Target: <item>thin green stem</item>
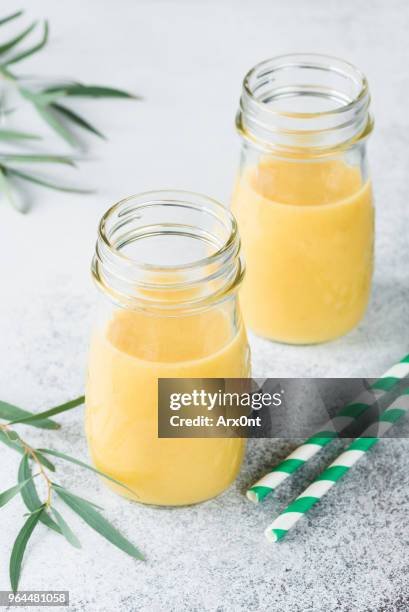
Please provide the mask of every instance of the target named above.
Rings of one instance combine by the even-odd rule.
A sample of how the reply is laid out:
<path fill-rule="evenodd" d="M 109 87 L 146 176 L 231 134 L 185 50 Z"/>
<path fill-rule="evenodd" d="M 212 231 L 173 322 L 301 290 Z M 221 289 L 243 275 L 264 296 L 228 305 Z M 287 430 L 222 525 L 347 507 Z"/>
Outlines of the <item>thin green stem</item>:
<path fill-rule="evenodd" d="M 52 496 L 52 483 L 45 470 L 36 453 L 36 450 L 27 443 L 13 430 L 11 430 L 9 426 L 5 424 L 0 424 L 0 429 L 4 431 L 7 435 L 12 432 L 16 438 L 13 438 L 13 441 L 18 441 L 23 448 L 25 453 L 28 454 L 37 465 L 39 470 L 39 473 L 43 478 L 46 483 L 47 489 L 47 498 L 45 502 L 45 507 L 48 508 L 51 506 Z"/>

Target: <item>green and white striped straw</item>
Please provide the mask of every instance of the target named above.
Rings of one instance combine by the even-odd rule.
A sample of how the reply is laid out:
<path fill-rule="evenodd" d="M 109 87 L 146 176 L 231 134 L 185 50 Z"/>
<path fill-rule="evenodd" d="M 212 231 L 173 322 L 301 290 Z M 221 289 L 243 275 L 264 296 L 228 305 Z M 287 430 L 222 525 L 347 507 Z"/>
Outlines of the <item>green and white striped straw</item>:
<path fill-rule="evenodd" d="M 248 499 L 256 503 L 260 502 L 271 493 L 292 474 L 313 457 L 325 446 L 337 437 L 337 432 L 346 428 L 358 418 L 377 401 L 388 392 L 405 377 L 409 374 L 409 354 L 388 370 L 367 390 L 359 395 L 357 399 L 340 410 L 334 418 L 326 423 L 321 431 L 316 433 L 295 450 L 286 458 L 253 485 L 246 493 Z"/>
<path fill-rule="evenodd" d="M 326 468 L 314 482 L 308 486 L 306 490 L 291 503 L 287 507 L 264 532 L 269 541 L 275 542 L 283 538 L 290 529 L 332 488 L 371 447 L 375 445 L 384 434 L 390 428 L 405 414 L 409 411 L 409 388 L 406 388 L 400 396 L 380 416 L 377 421 L 366 429 L 363 437 L 358 438 L 351 443 L 328 468 Z M 375 433 L 378 437 L 372 437 Z"/>

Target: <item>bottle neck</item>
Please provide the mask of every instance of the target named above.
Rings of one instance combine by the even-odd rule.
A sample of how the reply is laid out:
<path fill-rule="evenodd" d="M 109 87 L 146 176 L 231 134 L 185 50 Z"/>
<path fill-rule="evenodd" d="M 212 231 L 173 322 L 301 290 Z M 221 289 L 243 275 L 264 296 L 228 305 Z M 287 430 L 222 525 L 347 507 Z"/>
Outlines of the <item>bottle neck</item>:
<path fill-rule="evenodd" d="M 348 148 L 366 138 L 372 130 L 373 122 L 369 111 L 370 99 L 367 81 L 363 74 L 349 63 L 330 57 L 313 54 L 292 54 L 271 59 L 257 65 L 245 76 L 236 123 L 238 131 L 244 138 L 260 148 L 286 154 L 290 156 L 312 156 L 332 154 L 340 149 Z"/>
<path fill-rule="evenodd" d="M 235 296 L 244 273 L 244 266 L 240 256 L 240 241 L 235 220 L 229 211 L 219 203 L 204 196 L 180 191 L 158 191 L 133 196 L 120 202 L 107 211 L 100 222 L 95 254 L 92 265 L 92 273 L 99 287 L 113 300 L 123 306 L 171 316 L 201 311 Z"/>

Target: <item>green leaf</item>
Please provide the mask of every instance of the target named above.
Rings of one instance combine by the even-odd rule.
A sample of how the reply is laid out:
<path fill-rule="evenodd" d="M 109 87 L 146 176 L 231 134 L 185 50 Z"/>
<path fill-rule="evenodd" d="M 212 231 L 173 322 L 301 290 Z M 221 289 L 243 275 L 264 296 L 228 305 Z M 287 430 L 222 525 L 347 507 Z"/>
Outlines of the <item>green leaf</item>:
<path fill-rule="evenodd" d="M 0 129 L 0 140 L 42 140 L 41 136 L 34 134 L 23 132 L 11 130 Z"/>
<path fill-rule="evenodd" d="M 58 488 L 68 493 L 72 496 L 76 498 L 81 502 L 83 502 L 86 504 L 88 504 L 94 508 L 95 508 L 102 511 L 105 509 L 103 508 L 97 504 L 89 500 L 69 492 L 69 491 L 60 485 L 57 484 L 53 482 L 52 484 L 53 488 L 54 489 Z"/>
<path fill-rule="evenodd" d="M 87 121 L 76 113 L 75 113 L 70 109 L 66 107 L 55 103 L 49 104 L 54 110 L 58 112 L 66 118 L 82 128 L 93 133 L 103 139 L 106 137 L 98 130 Z"/>
<path fill-rule="evenodd" d="M 55 508 L 51 508 L 51 513 L 53 514 L 55 519 L 61 530 L 62 534 L 70 544 L 76 548 L 81 548 L 80 542 L 62 516 Z"/>
<path fill-rule="evenodd" d="M 26 208 L 17 200 L 6 177 L 4 170 L 4 168 L 0 167 L 0 190 L 4 195 L 8 203 L 16 210 L 21 213 L 26 212 Z"/>
<path fill-rule="evenodd" d="M 0 45 L 0 54 L 4 54 L 10 50 L 30 34 L 36 26 L 37 22 L 31 23 L 31 25 L 18 35 L 4 44 Z"/>
<path fill-rule="evenodd" d="M 46 44 L 48 40 L 49 29 L 47 20 L 46 22 L 45 20 L 43 30 L 43 35 L 39 43 L 15 56 L 11 58 L 4 62 L 4 66 L 8 66 L 11 64 L 13 64 L 25 59 L 35 53 L 39 52 Z"/>
<path fill-rule="evenodd" d="M 17 537 L 13 546 L 10 560 L 9 571 L 11 587 L 14 592 L 17 591 L 21 570 L 21 566 L 27 543 L 35 527 L 43 515 L 43 511 L 31 515 L 24 524 Z"/>
<path fill-rule="evenodd" d="M 1 507 L 5 505 L 14 497 L 19 493 L 22 488 L 26 486 L 26 484 L 34 477 L 32 477 L 28 479 L 23 481 L 16 485 L 6 490 L 2 493 L 0 493 L 0 507 Z"/>
<path fill-rule="evenodd" d="M 88 194 L 95 192 L 92 190 L 82 189 L 64 186 L 55 184 L 51 182 L 47 179 L 40 178 L 18 170 L 14 168 L 6 167 L 7 175 L 12 175 L 24 180 L 55 190 L 64 192 L 80 194 Z"/>
<path fill-rule="evenodd" d="M 42 465 L 48 469 L 53 472 L 55 471 L 55 467 L 53 463 L 52 463 L 45 457 L 39 452 L 35 449 L 35 453 L 39 461 Z"/>
<path fill-rule="evenodd" d="M 72 166 L 76 166 L 72 159 L 66 156 L 51 155 L 37 154 L 20 154 L 4 153 L 0 155 L 0 163 L 9 162 L 20 162 L 43 163 L 55 163 Z"/>
<path fill-rule="evenodd" d="M 104 86 L 92 85 L 86 85 L 79 83 L 72 83 L 74 84 L 69 84 L 62 87 L 60 86 L 50 87 L 45 90 L 46 93 L 56 93 L 60 92 L 62 96 L 93 97 L 100 97 L 136 99 L 136 96 L 123 90 Z"/>
<path fill-rule="evenodd" d="M 81 396 L 63 404 L 39 413 L 37 414 L 30 414 L 26 416 L 19 417 L 10 422 L 9 425 L 18 424 L 16 423 L 32 424 L 50 417 L 72 409 L 84 403 L 85 397 Z"/>
<path fill-rule="evenodd" d="M 17 81 L 17 77 L 10 72 L 5 66 L 0 64 L 0 74 L 5 78 L 3 79 L 9 80 L 13 82 L 15 82 Z"/>
<path fill-rule="evenodd" d="M 39 508 L 42 504 L 39 498 L 33 481 L 30 481 L 21 491 L 21 496 L 28 510 L 32 512 Z M 21 482 L 28 480 L 32 477 L 31 465 L 30 467 L 28 454 L 24 454 L 18 470 L 18 481 Z M 41 522 L 48 527 L 61 534 L 60 526 L 44 511 L 41 516 Z"/>
<path fill-rule="evenodd" d="M 23 515 L 24 517 L 29 516 L 30 516 L 39 512 L 42 511 L 44 506 L 41 507 L 37 509 L 32 512 L 24 513 Z"/>
<path fill-rule="evenodd" d="M 4 401 L 0 401 L 0 418 L 5 420 L 10 421 L 14 419 L 23 419 L 29 417 L 35 416 L 37 417 L 33 426 L 38 428 L 45 429 L 59 429 L 60 425 L 51 419 L 45 418 L 38 419 L 39 415 L 23 409 Z"/>
<path fill-rule="evenodd" d="M 21 10 L 19 11 L 14 13 L 1 19 L 0 20 L 0 26 L 6 23 L 19 17 L 23 14 L 23 11 Z"/>
<path fill-rule="evenodd" d="M 64 125 L 56 116 L 52 111 L 49 106 L 47 106 L 34 102 L 35 107 L 37 111 L 40 115 L 57 134 L 62 138 L 69 144 L 74 147 L 78 148 L 80 145 L 76 138 Z"/>
<path fill-rule="evenodd" d="M 134 491 L 124 484 L 103 472 L 75 458 L 55 450 L 40 448 L 40 452 L 58 457 L 72 463 L 89 470 L 103 477 L 124 488 L 131 492 L 132 494 L 137 495 Z"/>
<path fill-rule="evenodd" d="M 25 453 L 25 449 L 23 443 L 16 432 L 12 431 L 5 431 L 0 428 L 0 442 L 3 442 L 7 446 L 20 453 L 21 454 Z M 48 469 L 55 472 L 55 467 L 47 458 L 42 455 L 42 453 L 36 450 L 36 455 L 39 461 Z"/>
<path fill-rule="evenodd" d="M 22 445 L 19 443 L 12 440 L 4 430 L 0 429 L 0 441 L 4 443 L 5 445 L 22 454 L 24 453 L 24 449 Z"/>
<path fill-rule="evenodd" d="M 24 446 L 18 435 L 12 431 L 6 432 L 0 429 L 0 442 L 3 442 L 5 445 L 23 455 L 25 452 Z M 55 466 L 45 457 L 38 451 L 36 450 L 36 455 L 41 464 L 45 467 L 51 471 L 55 472 Z"/>
<path fill-rule="evenodd" d="M 138 549 L 102 516 L 93 507 L 78 500 L 77 496 L 73 495 L 66 490 L 57 487 L 55 490 L 59 497 L 75 512 L 91 527 L 115 546 L 134 558 L 142 561 L 144 558 Z"/>
<path fill-rule="evenodd" d="M 33 103 L 42 106 L 46 106 L 53 102 L 61 97 L 60 93 L 55 92 L 39 91 L 33 91 L 25 87 L 20 84 L 18 87 L 19 92 L 24 98 Z"/>

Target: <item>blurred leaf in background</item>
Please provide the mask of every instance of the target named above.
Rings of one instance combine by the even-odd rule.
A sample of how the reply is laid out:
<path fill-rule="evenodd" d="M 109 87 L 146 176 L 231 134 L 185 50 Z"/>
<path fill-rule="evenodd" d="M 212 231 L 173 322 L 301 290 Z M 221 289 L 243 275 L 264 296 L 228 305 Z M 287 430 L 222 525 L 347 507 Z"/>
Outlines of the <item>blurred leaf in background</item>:
<path fill-rule="evenodd" d="M 34 20 L 17 34 L 0 41 L 0 69 L 6 94 L 9 89 L 17 93 L 21 99 L 29 103 L 45 123 L 55 134 L 72 148 L 83 149 L 82 144 L 76 133 L 79 130 L 104 139 L 104 134 L 87 119 L 83 117 L 67 105 L 75 97 L 98 99 L 105 98 L 134 100 L 141 99 L 126 91 L 103 85 L 85 84 L 75 81 L 67 80 L 52 86 L 31 87 L 27 85 L 27 76 L 21 77 L 13 71 L 21 62 L 43 50 L 47 45 L 49 38 L 49 26 L 47 21 L 43 22 L 39 38 L 29 46 L 25 45 L 39 33 L 39 24 Z M 83 194 L 92 193 L 93 189 L 85 189 L 62 184 L 30 168 L 28 172 L 16 167 L 16 163 L 38 164 L 38 163 L 75 165 L 73 157 L 38 153 L 33 151 L 31 154 L 23 155 L 0 153 L 0 191 L 5 199 L 19 212 L 27 212 L 28 206 L 22 199 L 16 187 L 15 179 L 58 191 Z M 43 140 L 41 136 L 24 130 L 19 131 L 3 127 L 0 130 L 0 143 L 6 143 L 16 146 L 28 146 L 32 143 Z M 10 22 L 20 19 L 24 15 L 21 10 L 0 19 L 0 38 Z M 12 112 L 5 107 L 5 95 L 0 101 L 0 117 L 4 122 Z"/>

